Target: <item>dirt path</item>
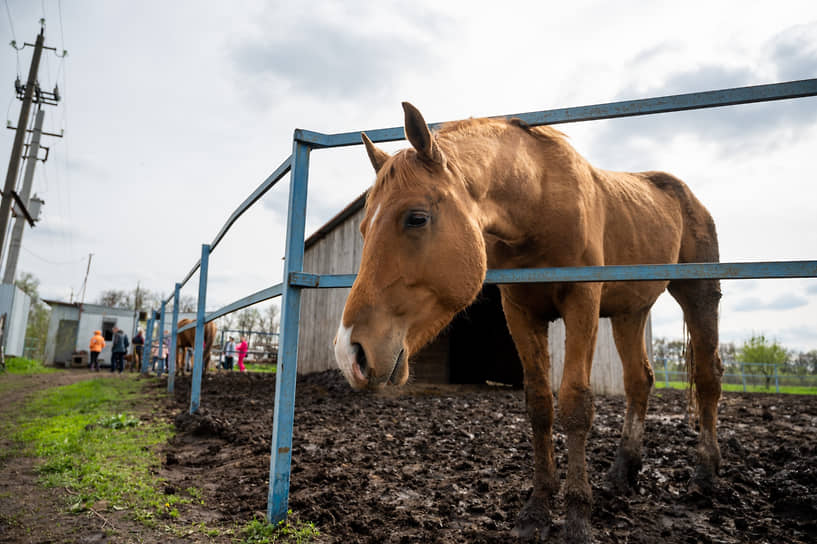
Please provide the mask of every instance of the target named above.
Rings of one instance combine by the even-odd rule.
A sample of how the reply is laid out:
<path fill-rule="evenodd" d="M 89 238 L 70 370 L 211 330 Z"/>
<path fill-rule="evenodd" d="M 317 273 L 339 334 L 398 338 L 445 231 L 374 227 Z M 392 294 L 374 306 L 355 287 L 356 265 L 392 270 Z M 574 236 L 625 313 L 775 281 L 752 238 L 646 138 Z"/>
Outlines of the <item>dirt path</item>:
<path fill-rule="evenodd" d="M 37 483 L 38 477 L 35 471 L 39 459 L 24 455 L 19 444 L 14 444 L 4 432 L 0 439 L 0 543 L 30 543 L 55 542 L 63 543 L 132 542 L 172 542 L 163 531 L 153 531 L 128 519 L 126 512 L 105 512 L 87 511 L 77 514 L 66 513 L 67 506 L 71 501 L 71 493 L 63 488 L 45 488 Z M 4 387 L 0 407 L 0 421 L 7 421 L 17 417 L 19 409 L 38 391 L 96 378 L 111 379 L 124 379 L 106 372 L 90 373 L 86 370 L 66 370 L 53 373 L 26 375 L 0 375 L 0 387 Z M 135 375 L 128 375 L 125 379 L 137 379 Z"/>

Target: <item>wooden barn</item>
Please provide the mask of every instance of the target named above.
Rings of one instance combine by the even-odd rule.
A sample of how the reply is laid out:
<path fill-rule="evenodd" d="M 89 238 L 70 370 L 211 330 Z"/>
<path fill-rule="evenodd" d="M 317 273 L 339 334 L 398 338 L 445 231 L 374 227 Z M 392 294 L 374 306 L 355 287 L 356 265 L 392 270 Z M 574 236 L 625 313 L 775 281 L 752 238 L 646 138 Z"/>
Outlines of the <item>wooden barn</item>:
<path fill-rule="evenodd" d="M 432 383 L 456 383 L 463 384 L 493 382 L 515 385 L 522 385 L 522 368 L 502 312 L 499 291 L 496 286 L 486 285 L 478 299 L 456 317 L 450 326 L 440 334 L 436 340 L 410 359 L 413 381 Z M 302 301 L 298 367 L 301 374 L 335 368 L 333 342 L 350 289 L 317 289 L 303 290 Z M 362 238 L 358 229 L 364 213 L 365 197 L 364 193 L 306 240 L 304 267 L 305 272 L 325 274 L 357 273 L 362 253 Z M 599 394 L 624 394 L 621 364 L 615 346 L 609 319 L 601 319 L 591 380 L 594 391 Z M 551 374 L 554 390 L 559 388 L 563 366 L 565 330 L 561 320 L 551 325 L 549 335 L 552 367 Z M 649 325 L 647 331 L 647 346 L 651 345 Z"/>

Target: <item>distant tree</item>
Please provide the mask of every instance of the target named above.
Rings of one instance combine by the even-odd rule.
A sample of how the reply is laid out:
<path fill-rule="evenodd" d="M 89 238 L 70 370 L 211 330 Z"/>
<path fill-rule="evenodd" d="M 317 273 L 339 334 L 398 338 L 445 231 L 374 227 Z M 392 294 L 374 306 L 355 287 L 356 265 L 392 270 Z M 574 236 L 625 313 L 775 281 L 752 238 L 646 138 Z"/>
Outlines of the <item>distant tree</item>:
<path fill-rule="evenodd" d="M 280 325 L 278 317 L 279 313 L 279 309 L 277 305 L 271 302 L 262 313 L 261 327 L 263 331 L 272 334 L 278 333 Z"/>
<path fill-rule="evenodd" d="M 801 352 L 791 358 L 794 367 L 794 373 L 800 375 L 813 375 L 817 374 L 817 350 L 812 350 L 808 352 Z"/>
<path fill-rule="evenodd" d="M 97 299 L 97 304 L 111 308 L 119 308 L 128 309 L 132 308 L 129 294 L 126 290 L 109 289 L 102 292 Z"/>
<path fill-rule="evenodd" d="M 26 334 L 24 344 L 30 351 L 22 355 L 41 361 L 44 360 L 50 314 L 50 309 L 40 298 L 38 290 L 40 282 L 33 274 L 23 271 L 14 283 L 31 298 L 31 304 L 27 321 Z"/>
<path fill-rule="evenodd" d="M 195 312 L 198 306 L 196 297 L 189 295 L 181 295 L 179 303 L 179 312 Z"/>
<path fill-rule="evenodd" d="M 237 313 L 237 328 L 242 331 L 247 332 L 258 329 L 255 328 L 260 324 L 261 318 L 261 314 L 257 308 L 247 308 Z"/>
<path fill-rule="evenodd" d="M 662 337 L 658 337 L 653 339 L 653 352 L 654 364 L 658 369 L 662 369 L 665 361 L 669 370 L 673 371 L 677 371 L 684 367 L 685 363 L 684 356 L 684 342 L 680 340 L 669 340 Z"/>
<path fill-rule="evenodd" d="M 774 376 L 775 367 L 784 365 L 789 358 L 790 353 L 776 341 L 770 341 L 762 334 L 754 335 L 749 339 L 745 341 L 738 351 L 737 360 L 744 363 L 766 363 L 762 366 L 757 367 L 764 376 L 767 390 L 770 386 L 772 377 Z"/>

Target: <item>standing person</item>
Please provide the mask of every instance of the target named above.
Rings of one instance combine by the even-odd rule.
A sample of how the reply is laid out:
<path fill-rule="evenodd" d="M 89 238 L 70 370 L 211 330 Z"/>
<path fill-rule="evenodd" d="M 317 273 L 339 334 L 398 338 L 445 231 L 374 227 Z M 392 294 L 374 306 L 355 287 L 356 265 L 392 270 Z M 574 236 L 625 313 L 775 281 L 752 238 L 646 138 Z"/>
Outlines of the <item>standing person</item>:
<path fill-rule="evenodd" d="M 167 364 L 168 362 L 168 348 L 169 340 L 168 331 L 165 331 L 161 345 L 157 344 L 157 356 L 154 357 L 154 361 L 158 361 L 157 377 L 161 376 L 163 372 L 169 371 Z"/>
<path fill-rule="evenodd" d="M 105 341 L 100 330 L 95 330 L 89 345 L 90 355 L 89 370 L 99 371 L 98 357 L 105 345 Z"/>
<path fill-rule="evenodd" d="M 223 368 L 226 370 L 233 370 L 233 365 L 234 357 L 236 353 L 236 346 L 233 337 L 229 337 L 223 348 L 224 357 Z"/>
<path fill-rule="evenodd" d="M 246 369 L 243 363 L 248 351 L 248 345 L 245 336 L 240 336 L 241 341 L 236 347 L 236 351 L 238 354 L 238 367 L 241 372 L 245 372 Z"/>
<path fill-rule="evenodd" d="M 120 328 L 114 328 L 113 344 L 112 351 L 111 372 L 117 371 L 121 374 L 124 368 L 124 356 L 130 344 L 128 337 Z"/>
<path fill-rule="evenodd" d="M 133 351 L 133 366 L 141 372 L 143 352 L 145 339 L 144 341 L 143 331 L 139 329 L 136 336 L 132 339 Z"/>

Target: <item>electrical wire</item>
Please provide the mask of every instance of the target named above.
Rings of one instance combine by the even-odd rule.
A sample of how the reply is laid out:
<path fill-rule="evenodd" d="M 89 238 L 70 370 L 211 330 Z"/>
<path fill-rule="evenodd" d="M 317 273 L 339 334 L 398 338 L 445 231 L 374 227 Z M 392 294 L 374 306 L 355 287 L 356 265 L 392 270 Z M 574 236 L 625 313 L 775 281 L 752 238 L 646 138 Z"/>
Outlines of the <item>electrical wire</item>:
<path fill-rule="evenodd" d="M 30 250 L 24 246 L 21 246 L 21 250 L 22 249 L 34 257 L 45 262 L 49 264 L 60 266 L 74 265 L 85 261 L 86 257 L 83 257 L 79 259 L 75 259 L 70 261 L 65 261 L 59 262 L 50 260 L 38 255 Z"/>
<path fill-rule="evenodd" d="M 17 76 L 19 79 L 20 75 L 20 63 L 19 52 L 22 47 L 18 48 L 16 44 L 16 34 L 14 30 L 13 20 L 10 11 L 8 0 L 5 0 L 6 11 L 11 31 L 12 36 L 12 40 L 11 45 L 15 50 L 16 54 Z"/>

